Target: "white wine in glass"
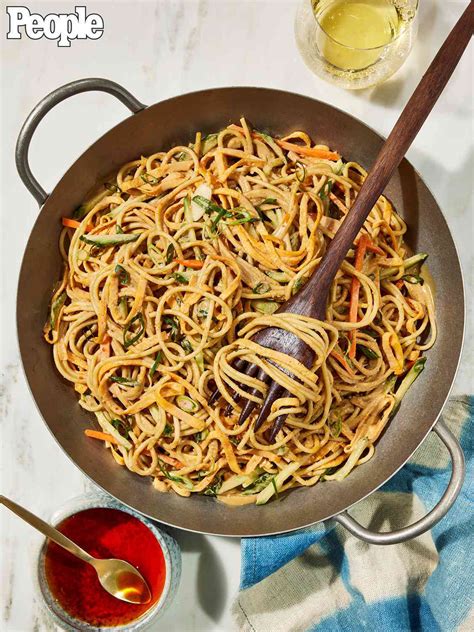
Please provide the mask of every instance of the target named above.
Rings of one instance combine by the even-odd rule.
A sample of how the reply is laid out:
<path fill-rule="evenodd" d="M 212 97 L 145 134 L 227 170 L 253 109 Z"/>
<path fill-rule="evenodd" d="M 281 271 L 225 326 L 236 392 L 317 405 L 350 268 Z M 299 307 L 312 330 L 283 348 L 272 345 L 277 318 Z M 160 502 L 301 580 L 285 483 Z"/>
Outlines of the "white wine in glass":
<path fill-rule="evenodd" d="M 348 88 L 363 88 L 380 82 L 386 79 L 400 67 L 410 51 L 416 31 L 417 0 L 305 0 L 297 15 L 295 28 L 298 45 L 306 62 L 315 73 L 328 80 Z"/>

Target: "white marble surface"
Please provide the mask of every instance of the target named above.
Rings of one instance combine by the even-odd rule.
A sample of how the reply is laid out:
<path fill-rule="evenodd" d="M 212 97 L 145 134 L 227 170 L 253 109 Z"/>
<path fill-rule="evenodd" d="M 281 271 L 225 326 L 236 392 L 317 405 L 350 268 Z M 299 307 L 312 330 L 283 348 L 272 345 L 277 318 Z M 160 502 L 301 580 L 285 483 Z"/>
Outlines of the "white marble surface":
<path fill-rule="evenodd" d="M 74 41 L 70 49 L 59 49 L 48 40 L 7 42 L 5 12 L 2 7 L 1 66 L 2 93 L 1 292 L 2 437 L 1 490 L 46 518 L 67 499 L 92 487 L 53 441 L 34 406 L 21 369 L 15 333 L 15 292 L 22 252 L 38 210 L 15 173 L 13 151 L 18 128 L 31 108 L 49 91 L 75 78 L 100 75 L 120 82 L 146 104 L 184 92 L 213 86 L 250 85 L 284 88 L 319 98 L 352 113 L 386 135 L 432 57 L 467 3 L 463 1 L 421 0 L 420 34 L 410 59 L 391 81 L 380 87 L 359 93 L 346 92 L 326 84 L 310 74 L 298 55 L 293 36 L 293 20 L 297 2 L 286 0 L 164 0 L 160 2 L 88 2 L 88 9 L 103 14 L 106 34 L 98 41 Z M 461 254 L 472 311 L 473 231 L 472 198 L 472 71 L 473 47 L 462 60 L 441 100 L 409 152 L 409 157 L 422 174 L 445 212 Z M 161 629 L 180 632 L 233 630 L 229 608 L 239 580 L 239 541 L 177 533 L 184 555 L 183 578 L 176 603 L 163 619 Z M 66 167 L 96 138 L 126 115 L 125 109 L 111 97 L 101 94 L 86 94 L 58 106 L 39 128 L 31 148 L 31 163 L 36 176 L 46 189 L 51 189 Z M 1 585 L 3 630 L 26 632 L 53 629 L 33 596 L 33 552 L 39 536 L 6 511 L 0 512 L 2 542 Z M 474 332 L 471 317 L 462 365 L 455 384 L 456 393 L 472 391 L 472 369 L 474 358 Z M 74 2 L 33 2 L 21 3 L 43 13 L 70 9 Z"/>

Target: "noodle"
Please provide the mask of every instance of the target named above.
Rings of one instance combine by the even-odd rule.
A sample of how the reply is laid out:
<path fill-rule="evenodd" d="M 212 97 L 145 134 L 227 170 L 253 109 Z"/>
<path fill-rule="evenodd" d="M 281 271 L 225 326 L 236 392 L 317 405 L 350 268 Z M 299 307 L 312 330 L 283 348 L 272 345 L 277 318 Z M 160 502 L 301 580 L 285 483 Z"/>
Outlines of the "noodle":
<path fill-rule="evenodd" d="M 198 132 L 194 143 L 127 163 L 119 170 L 114 181 L 101 186 L 76 212 L 77 222 L 65 220 L 59 248 L 65 263 L 64 277 L 54 293 L 44 338 L 52 344 L 56 368 L 77 390 L 81 407 L 94 413 L 101 430 L 89 436 L 101 437 L 117 462 L 140 475 L 152 478 L 155 489 L 185 496 L 201 492 L 231 504 L 264 503 L 278 492 L 328 479 L 342 480 L 356 466 L 372 458 L 375 442 L 394 413 L 401 396 L 424 366 L 421 352 L 434 344 L 436 333 L 433 298 L 418 270 L 426 255 L 410 255 L 403 239 L 407 227 L 385 196 L 379 199 L 337 275 L 330 292 L 325 322 L 289 313 L 274 312 L 308 280 L 352 204 L 366 174 L 356 162 L 344 162 L 324 145 L 312 146 L 309 136 L 299 131 L 281 140 L 253 131 L 242 118 L 240 126 L 234 125 L 204 138 Z M 237 359 L 254 363 L 290 393 L 276 401 L 258 433 L 253 428 L 256 412 L 240 425 L 239 414 L 247 398 L 262 404 L 267 390 L 266 384 L 235 369 Z M 297 359 L 257 344 L 251 338 L 264 327 L 280 327 L 300 337 L 314 352 L 314 365 L 308 369 Z M 283 414 L 287 418 L 272 444 L 267 440 L 269 427 Z M 208 404 L 216 385 L 222 397 L 216 405 Z"/>

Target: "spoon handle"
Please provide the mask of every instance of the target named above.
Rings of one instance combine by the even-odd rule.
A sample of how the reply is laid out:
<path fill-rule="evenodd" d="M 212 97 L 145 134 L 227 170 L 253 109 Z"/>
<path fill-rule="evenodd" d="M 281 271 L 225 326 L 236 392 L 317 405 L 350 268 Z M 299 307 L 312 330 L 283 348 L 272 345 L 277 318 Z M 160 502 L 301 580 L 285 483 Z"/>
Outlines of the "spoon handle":
<path fill-rule="evenodd" d="M 0 495 L 0 504 L 4 505 L 13 512 L 48 538 L 77 557 L 88 563 L 92 563 L 96 560 L 94 558 L 55 528 L 24 508 L 5 496 Z"/>

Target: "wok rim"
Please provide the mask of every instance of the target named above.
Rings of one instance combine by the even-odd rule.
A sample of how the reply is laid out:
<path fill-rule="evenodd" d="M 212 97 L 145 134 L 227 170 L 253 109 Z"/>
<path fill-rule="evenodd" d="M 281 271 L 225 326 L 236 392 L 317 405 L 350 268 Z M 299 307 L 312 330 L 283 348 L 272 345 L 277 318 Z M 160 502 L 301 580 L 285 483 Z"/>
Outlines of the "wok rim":
<path fill-rule="evenodd" d="M 465 339 L 466 317 L 466 295 L 464 274 L 456 242 L 440 205 L 420 173 L 406 157 L 404 160 L 429 194 L 444 224 L 443 230 L 446 236 L 451 239 L 456 264 L 458 268 L 461 293 L 458 300 L 463 304 L 459 314 L 460 320 L 457 324 L 461 329 L 455 363 L 451 376 L 444 382 L 449 384 L 438 412 L 424 432 L 423 436 L 413 449 L 384 480 L 372 486 L 370 490 L 360 495 L 341 510 L 337 510 L 316 521 L 311 519 L 298 525 L 277 530 L 249 534 L 238 531 L 234 533 L 223 533 L 218 530 L 203 530 L 181 525 L 178 514 L 175 521 L 165 520 L 139 508 L 122 498 L 122 493 L 110 492 L 105 484 L 98 483 L 75 459 L 72 453 L 66 448 L 43 414 L 36 399 L 29 377 L 29 364 L 26 358 L 27 350 L 23 349 L 20 318 L 22 295 L 22 280 L 25 270 L 30 242 L 34 239 L 38 222 L 44 208 L 65 177 L 69 173 L 91 148 L 103 141 L 104 137 L 114 132 L 126 121 L 157 106 L 173 103 L 187 97 L 196 97 L 210 93 L 248 90 L 286 95 L 291 98 L 298 97 L 312 102 L 316 108 L 322 106 L 335 111 L 371 132 L 382 143 L 387 139 L 375 129 L 350 113 L 333 105 L 307 95 L 285 90 L 256 86 L 222 86 L 183 93 L 157 102 L 130 116 L 126 117 L 110 128 L 83 150 L 58 180 L 39 210 L 30 232 L 23 255 L 18 278 L 16 302 L 16 332 L 22 367 L 30 393 L 40 416 L 53 438 L 72 463 L 97 487 L 126 506 L 150 519 L 172 527 L 195 533 L 225 537 L 262 537 L 285 534 L 316 525 L 343 513 L 375 492 L 394 476 L 402 468 L 428 436 L 442 414 L 453 388 L 460 366 Z M 231 511 L 235 508 L 222 505 L 225 510 Z M 129 471 L 130 475 L 139 475 Z M 58 372 L 57 379 L 62 379 Z"/>

